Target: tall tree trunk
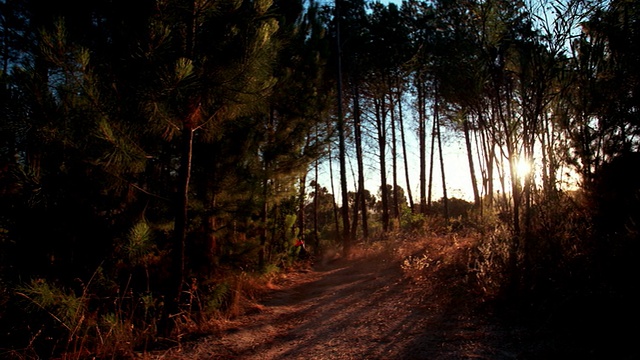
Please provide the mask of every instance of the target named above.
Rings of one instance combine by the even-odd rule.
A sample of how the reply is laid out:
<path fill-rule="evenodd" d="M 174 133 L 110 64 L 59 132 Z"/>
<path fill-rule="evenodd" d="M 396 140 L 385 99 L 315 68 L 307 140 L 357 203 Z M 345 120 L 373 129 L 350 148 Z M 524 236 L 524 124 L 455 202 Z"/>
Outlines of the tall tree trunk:
<path fill-rule="evenodd" d="M 398 198 L 397 168 L 397 141 L 396 132 L 395 109 L 395 101 L 393 95 L 393 92 L 390 93 L 390 117 L 392 137 L 391 151 L 392 153 L 392 165 L 393 199 L 393 226 L 398 226 L 400 217 L 399 203 Z"/>
<path fill-rule="evenodd" d="M 544 123 L 542 127 L 542 133 L 540 134 L 542 171 L 541 173 L 542 177 L 542 186 L 545 196 L 551 195 L 552 191 L 551 190 L 555 183 L 555 170 L 553 170 L 554 158 L 552 152 L 552 140 L 553 136 L 551 133 L 553 132 L 551 123 L 548 121 L 548 117 L 544 116 Z M 553 182 L 551 182 L 552 176 L 554 177 Z"/>
<path fill-rule="evenodd" d="M 194 131 L 191 126 L 186 126 L 183 130 L 181 163 L 180 168 L 175 222 L 174 226 L 175 246 L 174 250 L 177 250 L 174 255 L 174 260 L 176 261 L 175 270 L 177 270 L 176 277 L 176 285 L 178 285 L 176 294 L 180 294 L 184 283 L 185 269 L 185 260 L 186 240 L 188 216 L 188 209 L 189 203 L 188 198 L 193 150 L 193 139 Z"/>
<path fill-rule="evenodd" d="M 262 230 L 260 239 L 259 260 L 259 268 L 263 269 L 266 264 L 267 257 L 268 227 L 268 214 L 269 206 L 270 186 L 276 187 L 275 186 L 271 177 L 272 157 L 268 153 L 264 155 L 263 161 L 264 163 L 263 173 L 263 205 L 261 214 Z M 268 125 L 266 130 L 267 134 L 267 144 L 273 144 L 275 141 L 275 111 L 273 107 L 269 111 Z M 274 238 L 272 235 L 272 242 Z"/>
<path fill-rule="evenodd" d="M 439 119 L 439 96 L 437 91 L 435 96 L 434 115 L 434 121 L 436 125 L 437 137 L 438 142 L 439 154 L 441 173 L 443 193 L 443 197 L 444 213 L 445 219 L 449 220 L 449 214 L 448 201 L 446 180 L 445 173 L 443 151 L 441 131 L 441 127 Z"/>
<path fill-rule="evenodd" d="M 401 136 L 401 143 L 403 155 L 404 166 L 405 174 L 406 188 L 410 208 L 412 213 L 416 212 L 415 211 L 413 198 L 411 189 L 410 176 L 408 164 L 408 159 L 406 145 L 406 140 L 405 136 L 404 127 L 403 111 L 402 102 L 399 102 L 399 124 Z"/>
<path fill-rule="evenodd" d="M 313 216 L 313 224 L 314 252 L 317 256 L 320 252 L 319 236 L 318 221 L 318 208 L 319 196 L 318 198 L 320 187 L 318 183 L 319 171 L 318 173 L 319 162 L 316 158 L 314 169 L 315 167 L 314 180 L 314 191 Z"/>
<path fill-rule="evenodd" d="M 186 241 L 188 217 L 188 209 L 189 203 L 188 198 L 191 169 L 193 150 L 193 142 L 194 128 L 192 119 L 199 115 L 197 108 L 183 124 L 181 144 L 180 166 L 178 170 L 178 178 L 177 189 L 175 197 L 175 215 L 173 239 L 173 245 L 171 251 L 171 267 L 168 293 L 166 299 L 166 310 L 163 314 L 159 326 L 159 331 L 168 337 L 173 330 L 175 325 L 170 320 L 172 316 L 178 313 L 181 300 L 182 291 L 185 278 L 185 267 Z"/>
<path fill-rule="evenodd" d="M 261 211 L 261 220 L 262 226 L 260 236 L 260 242 L 258 265 L 260 269 L 264 268 L 266 261 L 266 250 L 268 235 L 268 209 L 269 205 L 268 201 L 269 195 L 269 181 L 266 175 L 263 181 L 263 205 Z M 267 164 L 265 164 L 265 174 L 267 173 Z"/>
<path fill-rule="evenodd" d="M 360 194 L 358 190 L 358 177 L 355 172 L 352 165 L 351 161 L 349 162 L 354 188 L 356 190 L 354 193 L 352 212 L 353 212 L 353 218 L 350 224 L 350 239 L 357 240 L 357 230 L 359 218 L 359 208 L 360 202 L 359 198 Z"/>
<path fill-rule="evenodd" d="M 481 133 L 482 138 L 483 150 L 484 148 L 487 170 L 487 186 L 488 202 L 487 206 L 493 209 L 495 202 L 494 200 L 496 195 L 495 187 L 494 174 L 496 163 L 496 143 L 489 133 L 491 130 L 490 125 L 485 124 Z"/>
<path fill-rule="evenodd" d="M 354 86 L 354 102 L 353 106 L 354 118 L 354 135 L 355 139 L 358 174 L 357 201 L 360 201 L 360 207 L 362 215 L 362 235 L 364 239 L 368 239 L 369 235 L 368 228 L 368 213 L 365 195 L 365 187 L 364 166 L 362 142 L 362 123 L 359 100 L 359 86 L 356 82 Z"/>
<path fill-rule="evenodd" d="M 357 239 L 357 231 L 359 219 L 359 205 L 361 203 L 360 198 L 361 194 L 358 190 L 354 194 L 353 215 L 353 221 L 351 225 L 351 239 Z"/>
<path fill-rule="evenodd" d="M 206 255 L 207 263 L 206 267 L 209 273 L 213 273 L 215 268 L 218 264 L 219 249 L 219 245 L 216 233 L 217 224 L 216 205 L 217 196 L 214 192 L 211 196 L 209 202 L 211 211 L 207 217 L 206 226 L 206 230 L 207 242 L 205 252 L 206 250 Z"/>
<path fill-rule="evenodd" d="M 427 193 L 426 148 L 427 135 L 426 128 L 427 130 L 426 117 L 426 96 L 423 82 L 421 78 L 418 78 L 416 86 L 418 93 L 417 99 L 418 111 L 418 126 L 419 148 L 420 176 L 420 213 L 425 214 L 427 213 Z"/>
<path fill-rule="evenodd" d="M 478 146 L 478 151 L 482 151 L 483 156 L 482 156 L 486 169 L 485 174 L 483 174 L 483 189 L 485 193 L 487 201 L 486 206 L 489 208 L 493 208 L 494 202 L 494 170 L 494 160 L 495 150 L 494 142 L 489 143 L 491 138 L 488 132 L 489 132 L 488 125 L 482 113 L 478 113 L 478 119 L 480 126 L 479 137 L 480 135 L 480 145 Z"/>
<path fill-rule="evenodd" d="M 511 181 L 512 209 L 512 223 L 515 235 L 520 233 L 520 215 L 521 193 L 521 188 L 519 182 L 519 177 L 516 170 L 517 168 L 516 160 L 517 154 L 512 148 L 512 144 L 511 146 L 508 142 L 507 146 L 508 152 L 507 151 L 508 157 L 509 174 Z"/>
<path fill-rule="evenodd" d="M 305 237 L 306 219 L 305 205 L 306 199 L 306 183 L 308 174 L 310 169 L 307 167 L 304 172 L 300 179 L 299 203 L 298 228 L 299 229 L 298 234 L 299 238 L 306 241 Z M 305 147 L 309 147 L 312 139 L 312 135 L 310 131 L 306 137 L 305 143 Z"/>
<path fill-rule="evenodd" d="M 386 114 L 384 96 L 379 97 L 381 98 L 374 98 L 375 115 L 378 139 L 380 168 L 381 190 L 382 214 L 382 225 L 384 233 L 389 231 L 389 207 L 388 200 L 389 200 L 387 183 L 386 172 Z"/>
<path fill-rule="evenodd" d="M 331 154 L 331 147 L 329 147 L 329 170 L 331 182 L 332 196 L 332 200 L 334 219 L 335 226 L 336 236 L 340 236 L 340 232 L 339 213 L 335 196 L 335 189 L 333 171 L 333 162 Z"/>
<path fill-rule="evenodd" d="M 343 231 L 342 237 L 343 249 L 343 256 L 348 259 L 351 248 L 349 211 L 347 182 L 346 173 L 346 160 L 345 137 L 345 126 L 342 109 L 342 65 L 341 60 L 342 56 L 342 52 L 340 32 L 340 24 L 341 20 L 340 5 L 341 0 L 335 0 L 336 16 L 336 34 L 337 50 L 338 54 L 337 59 L 338 76 L 337 83 L 337 128 L 339 139 L 339 151 L 340 173 L 340 178 L 342 198 L 342 209 Z"/>
<path fill-rule="evenodd" d="M 469 120 L 465 117 L 463 121 L 463 128 L 467 153 L 468 160 L 471 179 L 471 183 L 473 191 L 474 199 L 474 206 L 476 209 L 480 207 L 480 198 L 476 176 L 474 163 L 473 158 L 473 150 L 471 144 L 469 124 Z"/>
<path fill-rule="evenodd" d="M 306 242 L 305 235 L 306 219 L 305 212 L 306 188 L 307 170 L 304 174 L 300 179 L 299 199 L 298 220 L 298 238 Z"/>
<path fill-rule="evenodd" d="M 427 205 L 430 210 L 432 204 L 432 198 L 433 176 L 434 159 L 435 149 L 436 135 L 437 127 L 437 123 L 435 120 L 435 114 L 432 122 L 431 141 L 430 161 L 429 164 L 429 173 L 428 188 Z"/>
<path fill-rule="evenodd" d="M 361 202 L 360 199 L 361 193 L 359 185 L 360 171 L 359 166 L 359 161 L 357 158 L 356 161 L 358 168 L 358 174 L 355 174 L 352 166 L 351 166 L 355 192 L 353 202 L 353 220 L 351 224 L 351 239 L 357 239 L 358 226 L 359 218 L 359 211 Z M 355 88 L 355 85 L 351 86 L 354 94 L 352 99 L 353 103 L 353 112 L 354 114 L 353 119 L 354 137 L 357 137 L 356 132 L 360 131 L 355 129 L 359 126 L 358 122 L 359 120 L 356 114 L 357 110 L 356 111 L 357 106 L 356 103 L 357 99 L 355 95 L 356 91 L 352 88 Z M 356 158 L 360 155 L 356 143 Z M 358 139 L 354 140 L 357 144 Z"/>
<path fill-rule="evenodd" d="M 546 115 L 544 118 L 545 123 L 542 128 L 541 140 L 543 177 L 543 188 L 546 196 L 552 196 L 556 193 L 557 173 L 558 164 L 554 149 L 554 139 L 558 139 L 554 134 L 555 130 L 554 125 Z"/>

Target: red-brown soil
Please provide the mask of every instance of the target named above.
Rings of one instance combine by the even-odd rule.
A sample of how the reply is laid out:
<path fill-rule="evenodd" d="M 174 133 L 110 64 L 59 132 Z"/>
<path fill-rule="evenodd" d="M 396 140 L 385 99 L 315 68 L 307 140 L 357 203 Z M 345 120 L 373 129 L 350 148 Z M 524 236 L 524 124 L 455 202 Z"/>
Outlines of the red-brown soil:
<path fill-rule="evenodd" d="M 435 238 L 420 244 L 386 245 L 370 251 L 357 251 L 349 260 L 338 257 L 284 274 L 273 284 L 273 289 L 246 313 L 223 323 L 219 332 L 161 353 L 146 354 L 143 358 L 168 360 L 197 359 L 306 359 L 533 359 L 542 354 L 554 354 L 553 345 L 549 348 L 545 340 L 535 338 L 542 335 L 497 320 L 465 284 L 466 259 L 469 255 L 470 241 L 447 238 Z M 405 261 L 412 255 L 427 259 L 420 268 Z"/>

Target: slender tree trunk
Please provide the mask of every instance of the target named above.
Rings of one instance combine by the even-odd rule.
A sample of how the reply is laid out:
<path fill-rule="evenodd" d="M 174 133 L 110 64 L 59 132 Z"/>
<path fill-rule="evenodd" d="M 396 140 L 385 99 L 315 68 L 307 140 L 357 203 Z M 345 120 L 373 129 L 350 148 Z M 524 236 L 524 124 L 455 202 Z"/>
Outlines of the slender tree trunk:
<path fill-rule="evenodd" d="M 482 205 L 493 209 L 494 201 L 494 186 L 493 171 L 494 153 L 493 148 L 489 143 L 490 137 L 487 133 L 489 132 L 488 125 L 481 112 L 478 115 L 478 121 L 480 125 L 480 131 L 476 132 L 476 149 L 483 154 L 478 156 L 484 164 L 483 177 L 483 193 L 486 199 L 486 204 Z"/>
<path fill-rule="evenodd" d="M 556 139 L 554 126 L 547 116 L 544 117 L 545 122 L 541 136 L 541 140 L 543 171 L 543 188 L 547 196 L 553 196 L 556 191 L 557 168 L 558 166 L 554 149 L 554 139 Z"/>
<path fill-rule="evenodd" d="M 381 97 L 374 100 L 376 124 L 378 136 L 379 154 L 380 167 L 381 187 L 382 217 L 382 221 L 383 231 L 386 233 L 389 229 L 389 210 L 388 199 L 389 201 L 386 172 L 386 159 L 385 155 L 386 151 L 386 118 L 384 100 L 384 96 Z"/>
<path fill-rule="evenodd" d="M 306 191 L 307 170 L 304 174 L 300 179 L 299 200 L 298 219 L 298 238 L 304 241 L 306 240 L 305 237 L 306 218 L 305 213 Z"/>
<path fill-rule="evenodd" d="M 209 202 L 210 204 L 211 213 L 207 218 L 206 224 L 207 244 L 205 251 L 206 251 L 208 264 L 206 266 L 209 273 L 213 272 L 216 265 L 218 265 L 219 246 L 217 237 L 216 236 L 217 220 L 217 216 L 215 210 L 217 205 L 216 202 L 217 194 L 212 194 Z"/>
<path fill-rule="evenodd" d="M 487 204 L 490 204 L 491 199 L 491 195 L 488 195 L 488 170 L 486 160 L 486 155 L 483 142 L 482 144 L 480 139 L 482 130 L 474 131 L 474 140 L 476 152 L 475 156 L 478 162 L 478 166 L 480 170 L 481 175 L 482 187 L 480 191 L 480 204 L 479 208 L 481 217 L 483 216 Z"/>
<path fill-rule="evenodd" d="M 515 146 L 517 145 L 513 142 L 516 140 L 512 138 L 512 134 L 508 133 L 506 137 L 506 142 L 510 175 L 511 181 L 511 189 L 513 201 L 513 227 L 515 234 L 520 234 L 520 218 L 521 192 L 520 180 L 516 170 L 517 168 L 516 159 L 518 155 Z M 507 120 L 505 119 L 513 119 L 510 103 L 511 102 L 507 101 L 507 118 L 503 118 L 505 129 L 509 129 Z M 511 99 L 511 94 L 510 90 L 507 99 Z"/>
<path fill-rule="evenodd" d="M 338 54 L 337 59 L 338 76 L 337 85 L 337 115 L 338 119 L 337 128 L 339 139 L 340 178 L 342 197 L 342 209 L 343 231 L 342 237 L 343 249 L 343 254 L 346 259 L 350 254 L 351 243 L 350 234 L 349 213 L 348 194 L 346 174 L 346 160 L 345 137 L 345 127 L 342 109 L 342 66 L 341 62 L 342 54 L 340 31 L 341 14 L 340 13 L 340 4 L 341 0 L 335 0 L 336 16 L 336 32 L 337 50 Z"/>
<path fill-rule="evenodd" d="M 271 179 L 271 172 L 272 158 L 268 155 L 264 155 L 263 163 L 264 161 L 263 188 L 263 204 L 261 216 L 262 226 L 262 230 L 260 240 L 259 259 L 259 268 L 265 268 L 267 258 L 268 228 L 268 219 L 270 187 L 275 185 Z M 275 112 L 273 108 L 271 108 L 269 114 L 267 133 L 267 143 L 272 145 L 275 141 Z M 272 242 L 274 238 L 272 235 Z"/>
<path fill-rule="evenodd" d="M 399 102 L 399 124 L 401 136 L 401 141 L 403 156 L 407 194 L 410 208 L 412 213 L 416 212 L 415 211 L 413 198 L 411 188 L 409 168 L 408 164 L 408 160 L 404 127 L 403 111 L 402 102 Z"/>
<path fill-rule="evenodd" d="M 512 215 L 512 223 L 514 232 L 517 236 L 520 232 L 519 217 L 520 195 L 518 182 L 515 169 L 515 160 L 516 152 L 513 134 L 510 124 L 513 119 L 511 106 L 512 92 L 508 82 L 504 81 L 502 73 L 498 69 L 494 75 L 494 89 L 495 94 L 492 100 L 493 112 L 500 123 L 504 134 L 503 142 L 506 147 L 506 155 L 503 151 L 503 156 L 506 156 L 509 167 L 509 173 L 511 180 L 511 194 L 513 202 Z M 500 178 L 503 188 L 503 195 L 506 204 L 506 194 L 504 180 L 504 171 Z M 511 251 L 512 259 L 514 259 L 517 252 L 518 243 L 514 243 Z M 504 88 L 504 95 L 500 89 Z M 505 99 L 503 107 L 503 98 Z M 496 136 L 494 128 L 494 137 Z"/>
<path fill-rule="evenodd" d="M 397 166 L 397 141 L 396 132 L 395 109 L 393 93 L 391 91 L 390 98 L 390 117 L 392 137 L 391 151 L 392 153 L 392 163 L 393 201 L 393 217 L 394 219 L 393 224 L 394 228 L 399 225 L 400 214 L 398 197 Z"/>
<path fill-rule="evenodd" d="M 354 189 L 355 189 L 353 205 L 353 220 L 351 224 L 351 239 L 357 239 L 358 224 L 359 220 L 359 215 L 361 190 L 359 186 L 360 170 L 359 165 L 360 161 L 357 157 L 361 155 L 357 144 L 359 140 L 358 138 L 359 132 L 358 125 L 359 118 L 357 115 L 357 106 L 356 104 L 358 100 L 356 96 L 357 91 L 354 89 L 356 88 L 355 81 L 352 81 L 352 87 L 353 95 L 352 99 L 353 103 L 353 124 L 354 134 L 356 145 L 356 161 L 358 168 L 358 174 L 353 174 L 354 183 Z"/>
<path fill-rule="evenodd" d="M 193 137 L 194 131 L 193 122 L 189 120 L 185 120 L 182 131 L 180 166 L 178 173 L 177 191 L 175 197 L 175 216 L 173 240 L 173 245 L 171 251 L 171 269 L 169 283 L 170 285 L 166 299 L 166 310 L 163 314 L 159 326 L 159 331 L 168 337 L 173 330 L 175 325 L 170 320 L 172 316 L 178 313 L 180 304 L 185 275 L 185 268 L 186 240 L 188 217 L 188 198 L 191 169 L 193 150 Z"/>
<path fill-rule="evenodd" d="M 354 122 L 355 120 L 354 129 L 354 135 L 355 139 L 358 174 L 358 185 L 357 189 L 358 194 L 357 198 L 360 202 L 360 207 L 362 215 L 362 235 L 364 239 L 368 239 L 369 235 L 368 228 L 368 213 L 365 195 L 365 189 L 364 166 L 362 142 L 362 123 L 359 100 L 359 85 L 356 83 L 354 87 Z"/>
<path fill-rule="evenodd" d="M 319 193 L 320 187 L 318 183 L 319 171 L 318 173 L 319 162 L 316 158 L 314 169 L 315 167 L 314 180 L 314 192 L 313 215 L 313 224 L 314 252 L 317 256 L 320 252 L 319 234 L 318 223 L 318 211 Z"/>
<path fill-rule="evenodd" d="M 352 221 L 350 225 L 350 239 L 357 240 L 357 230 L 359 218 L 359 208 L 360 202 L 359 198 L 360 194 L 358 190 L 358 178 L 353 168 L 351 161 L 349 163 L 353 181 L 354 189 L 356 189 L 353 195 L 354 196 L 353 201 L 353 205 L 352 209 L 353 213 L 353 217 Z"/>
<path fill-rule="evenodd" d="M 490 151 L 488 154 L 487 172 L 488 184 L 487 191 L 489 195 L 489 206 L 492 207 L 494 206 L 495 188 L 494 174 L 496 154 L 495 149 L 495 143 L 491 143 L 490 147 Z"/>
<path fill-rule="evenodd" d="M 299 203 L 298 228 L 298 237 L 303 240 L 305 240 L 306 218 L 305 204 L 306 202 L 306 183 L 310 168 L 306 168 L 304 173 L 300 179 Z M 305 147 L 309 147 L 312 139 L 312 135 L 310 131 L 306 137 L 305 143 Z"/>
<path fill-rule="evenodd" d="M 420 176 L 420 213 L 425 214 L 427 213 L 427 191 L 426 150 L 427 133 L 426 130 L 427 126 L 426 121 L 426 96 L 422 79 L 418 78 L 416 87 L 418 92 L 417 100 L 418 110 L 418 126 L 419 148 Z"/>
<path fill-rule="evenodd" d="M 333 171 L 333 164 L 332 166 L 333 161 L 331 156 L 330 154 L 329 159 L 329 170 L 331 182 L 332 195 L 332 199 L 334 219 L 335 226 L 336 236 L 340 236 L 339 209 L 338 211 L 337 203 L 335 197 L 335 189 Z M 331 148 L 329 148 L 329 153 L 331 154 Z"/>
<path fill-rule="evenodd" d="M 476 176 L 473 158 L 473 150 L 471 144 L 469 124 L 467 117 L 463 121 L 463 127 L 468 160 L 471 179 L 471 183 L 473 191 L 474 199 L 474 206 L 476 209 L 480 207 L 480 198 Z"/>
<path fill-rule="evenodd" d="M 435 120 L 435 114 L 432 122 L 431 141 L 430 161 L 429 164 L 429 173 L 428 188 L 427 205 L 430 210 L 432 204 L 432 197 L 433 175 L 434 160 L 435 148 L 436 135 L 437 127 L 437 123 Z"/>
<path fill-rule="evenodd" d="M 279 243 L 283 243 L 286 235 L 286 231 L 282 225 L 284 221 L 282 218 L 281 209 L 278 203 L 274 201 L 271 209 L 270 209 L 272 221 L 271 233 L 269 238 L 268 245 L 265 249 L 269 250 L 265 252 L 265 264 L 272 262 L 272 255 L 274 251 L 275 244 Z M 279 186 L 274 182 L 272 182 L 272 186 L 275 190 Z"/>
<path fill-rule="evenodd" d="M 500 181 L 500 187 L 502 190 L 502 196 L 499 196 L 500 202 L 500 207 L 503 211 L 507 212 L 511 212 L 511 202 L 507 195 L 509 192 L 507 188 L 506 181 L 506 173 L 507 169 L 504 163 L 504 157 L 496 155 L 495 159 L 496 165 L 496 169 L 498 173 L 499 183 Z"/>
<path fill-rule="evenodd" d="M 553 135 L 552 134 L 552 126 L 548 120 L 549 119 L 545 116 L 541 135 L 540 133 L 542 172 L 541 171 L 542 179 L 542 186 L 545 196 L 551 195 L 552 184 L 555 184 L 555 179 L 551 183 L 551 177 L 555 175 L 555 170 L 553 170 L 553 156 L 551 147 Z"/>
<path fill-rule="evenodd" d="M 187 232 L 188 212 L 189 203 L 188 198 L 192 159 L 193 153 L 193 138 L 194 130 L 188 125 L 183 131 L 183 136 L 182 143 L 183 147 L 181 159 L 181 164 L 179 174 L 179 188 L 176 210 L 176 217 L 174 229 L 175 233 L 175 252 L 174 259 L 178 265 L 174 268 L 178 271 L 176 276 L 177 294 L 180 294 L 184 283 L 185 265 L 186 236 Z"/>
<path fill-rule="evenodd" d="M 444 163 L 443 151 L 441 131 L 441 127 L 439 119 L 439 96 L 436 91 L 434 110 L 434 119 L 437 129 L 437 136 L 439 152 L 443 194 L 444 215 L 447 220 L 449 219 L 449 214 L 448 201 L 446 181 Z"/>
<path fill-rule="evenodd" d="M 353 215 L 353 221 L 351 225 L 351 239 L 357 239 L 357 231 L 359 220 L 359 214 L 360 198 L 361 194 L 358 190 L 354 194 Z"/>
<path fill-rule="evenodd" d="M 507 147 L 508 151 L 508 155 L 509 175 L 511 179 L 511 192 L 513 204 L 513 212 L 512 223 L 515 234 L 520 234 L 520 215 L 521 193 L 521 188 L 519 183 L 520 179 L 516 170 L 517 166 L 516 161 L 516 157 L 517 155 L 508 142 Z"/>
<path fill-rule="evenodd" d="M 258 256 L 259 266 L 260 269 L 264 268 L 266 261 L 266 250 L 268 235 L 268 223 L 267 225 L 268 217 L 268 209 L 269 181 L 266 175 L 263 181 L 263 205 L 261 211 L 261 219 L 262 225 L 260 239 L 260 247 Z M 265 175 L 267 172 L 267 166 L 265 163 Z"/>

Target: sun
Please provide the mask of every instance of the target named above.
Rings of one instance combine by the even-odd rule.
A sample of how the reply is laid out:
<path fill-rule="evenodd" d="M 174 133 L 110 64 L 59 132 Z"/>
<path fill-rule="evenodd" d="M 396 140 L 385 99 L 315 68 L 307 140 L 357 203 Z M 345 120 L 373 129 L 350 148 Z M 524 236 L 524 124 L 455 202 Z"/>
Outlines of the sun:
<path fill-rule="evenodd" d="M 530 161 L 525 158 L 519 158 L 516 162 L 516 171 L 518 178 L 523 179 L 525 178 L 531 173 L 532 169 L 532 165 Z"/>

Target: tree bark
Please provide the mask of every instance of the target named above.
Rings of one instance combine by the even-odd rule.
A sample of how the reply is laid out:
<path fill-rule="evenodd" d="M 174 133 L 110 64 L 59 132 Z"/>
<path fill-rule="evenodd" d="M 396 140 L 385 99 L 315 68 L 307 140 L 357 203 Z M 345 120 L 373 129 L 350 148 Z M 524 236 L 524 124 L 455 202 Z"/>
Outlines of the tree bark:
<path fill-rule="evenodd" d="M 399 223 L 400 214 L 398 197 L 397 172 L 397 140 L 396 136 L 395 115 L 395 109 L 393 93 L 390 93 L 390 117 L 392 137 L 391 151 L 392 153 L 392 173 L 393 191 L 392 196 L 393 204 L 393 216 L 394 220 L 393 225 L 395 228 Z"/>
<path fill-rule="evenodd" d="M 180 166 L 178 172 L 178 178 L 177 189 L 175 197 L 175 214 L 173 240 L 173 245 L 171 251 L 171 257 L 169 285 L 168 293 L 166 295 L 166 310 L 163 314 L 158 327 L 160 332 L 166 336 L 170 335 L 175 325 L 169 320 L 172 316 L 178 313 L 180 304 L 185 275 L 185 268 L 186 240 L 188 217 L 188 209 L 189 203 L 188 198 L 191 169 L 193 150 L 194 118 L 199 115 L 199 110 L 197 109 L 190 114 L 190 118 L 184 121 L 182 130 Z"/>
<path fill-rule="evenodd" d="M 449 214 L 448 201 L 446 181 L 445 173 L 443 152 L 441 132 L 441 128 L 439 116 L 439 97 L 436 91 L 434 109 L 435 107 L 434 116 L 434 120 L 436 127 L 439 152 L 440 165 L 441 171 L 442 186 L 443 190 L 443 197 L 444 213 L 445 219 L 449 220 Z"/>
<path fill-rule="evenodd" d="M 464 134 L 470 173 L 471 179 L 471 183 L 473 191 L 474 199 L 474 207 L 479 209 L 480 203 L 480 198 L 476 176 L 474 163 L 473 158 L 473 150 L 471 144 L 469 124 L 467 117 L 463 121 L 463 128 Z"/>
<path fill-rule="evenodd" d="M 417 98 L 418 114 L 418 126 L 419 148 L 420 176 L 420 213 L 425 214 L 427 213 L 427 193 L 426 150 L 426 142 L 427 138 L 426 127 L 426 95 L 424 89 L 424 85 L 421 78 L 418 77 L 416 84 L 418 94 Z"/>
<path fill-rule="evenodd" d="M 415 211 L 413 198 L 411 189 L 410 178 L 408 163 L 407 151 L 406 146 L 406 141 L 404 129 L 404 123 L 402 107 L 402 101 L 399 104 L 399 124 L 401 136 L 401 144 L 402 148 L 404 165 L 406 185 L 407 194 L 410 208 L 412 213 L 416 212 Z"/>
<path fill-rule="evenodd" d="M 386 151 L 386 112 L 384 102 L 384 96 L 379 97 L 381 98 L 374 99 L 375 115 L 378 138 L 379 154 L 380 168 L 381 190 L 382 214 L 382 225 L 384 233 L 389 231 L 389 208 L 388 199 L 389 201 L 388 193 L 386 171 L 386 159 L 385 155 Z"/>
<path fill-rule="evenodd" d="M 260 269 L 264 268 L 266 260 L 266 247 L 268 235 L 267 221 L 268 219 L 268 195 L 269 181 L 266 175 L 263 181 L 263 202 L 261 212 L 261 218 L 262 226 L 260 234 L 260 246 L 258 256 L 258 265 Z M 266 171 L 267 164 L 265 164 L 265 175 Z"/>
<path fill-rule="evenodd" d="M 319 199 L 318 196 L 320 187 L 318 183 L 318 161 L 317 158 L 315 162 L 314 187 L 314 192 L 313 217 L 313 224 L 314 252 L 317 256 L 320 252 L 319 234 L 318 223 L 318 203 Z"/>
<path fill-rule="evenodd" d="M 333 167 L 332 163 L 333 163 L 331 155 L 331 146 L 329 149 L 330 156 L 329 154 L 329 172 L 331 181 L 332 199 L 333 210 L 336 236 L 340 236 L 339 210 L 338 209 L 335 197 L 335 189 L 333 171 Z"/>
<path fill-rule="evenodd" d="M 299 200 L 298 219 L 298 238 L 304 241 L 305 239 L 305 229 L 306 223 L 305 210 L 306 190 L 306 186 L 307 172 L 305 171 L 304 175 L 300 179 Z"/>
<path fill-rule="evenodd" d="M 349 258 L 351 248 L 349 210 L 346 171 L 345 127 L 342 109 L 342 66 L 341 59 L 342 55 L 340 31 L 340 23 L 341 19 L 340 8 L 340 0 L 335 0 L 336 14 L 336 37 L 338 54 L 337 59 L 338 74 L 337 85 L 337 128 L 339 139 L 339 151 L 340 173 L 340 178 L 342 198 L 342 209 L 343 231 L 342 237 L 343 249 L 343 254 L 345 258 Z"/>
<path fill-rule="evenodd" d="M 368 212 L 365 195 L 364 161 L 363 157 L 362 138 L 362 128 L 359 98 L 359 87 L 357 82 L 354 87 L 354 102 L 353 106 L 354 118 L 354 135 L 355 139 L 358 174 L 358 178 L 357 201 L 360 201 L 360 210 L 362 214 L 362 235 L 365 240 L 369 237 L 368 224 Z"/>
<path fill-rule="evenodd" d="M 432 203 L 432 198 L 433 176 L 434 158 L 435 150 L 435 146 L 437 126 L 436 122 L 434 117 L 432 122 L 431 141 L 431 149 L 430 153 L 429 172 L 428 190 L 427 201 L 427 206 L 430 210 Z"/>

